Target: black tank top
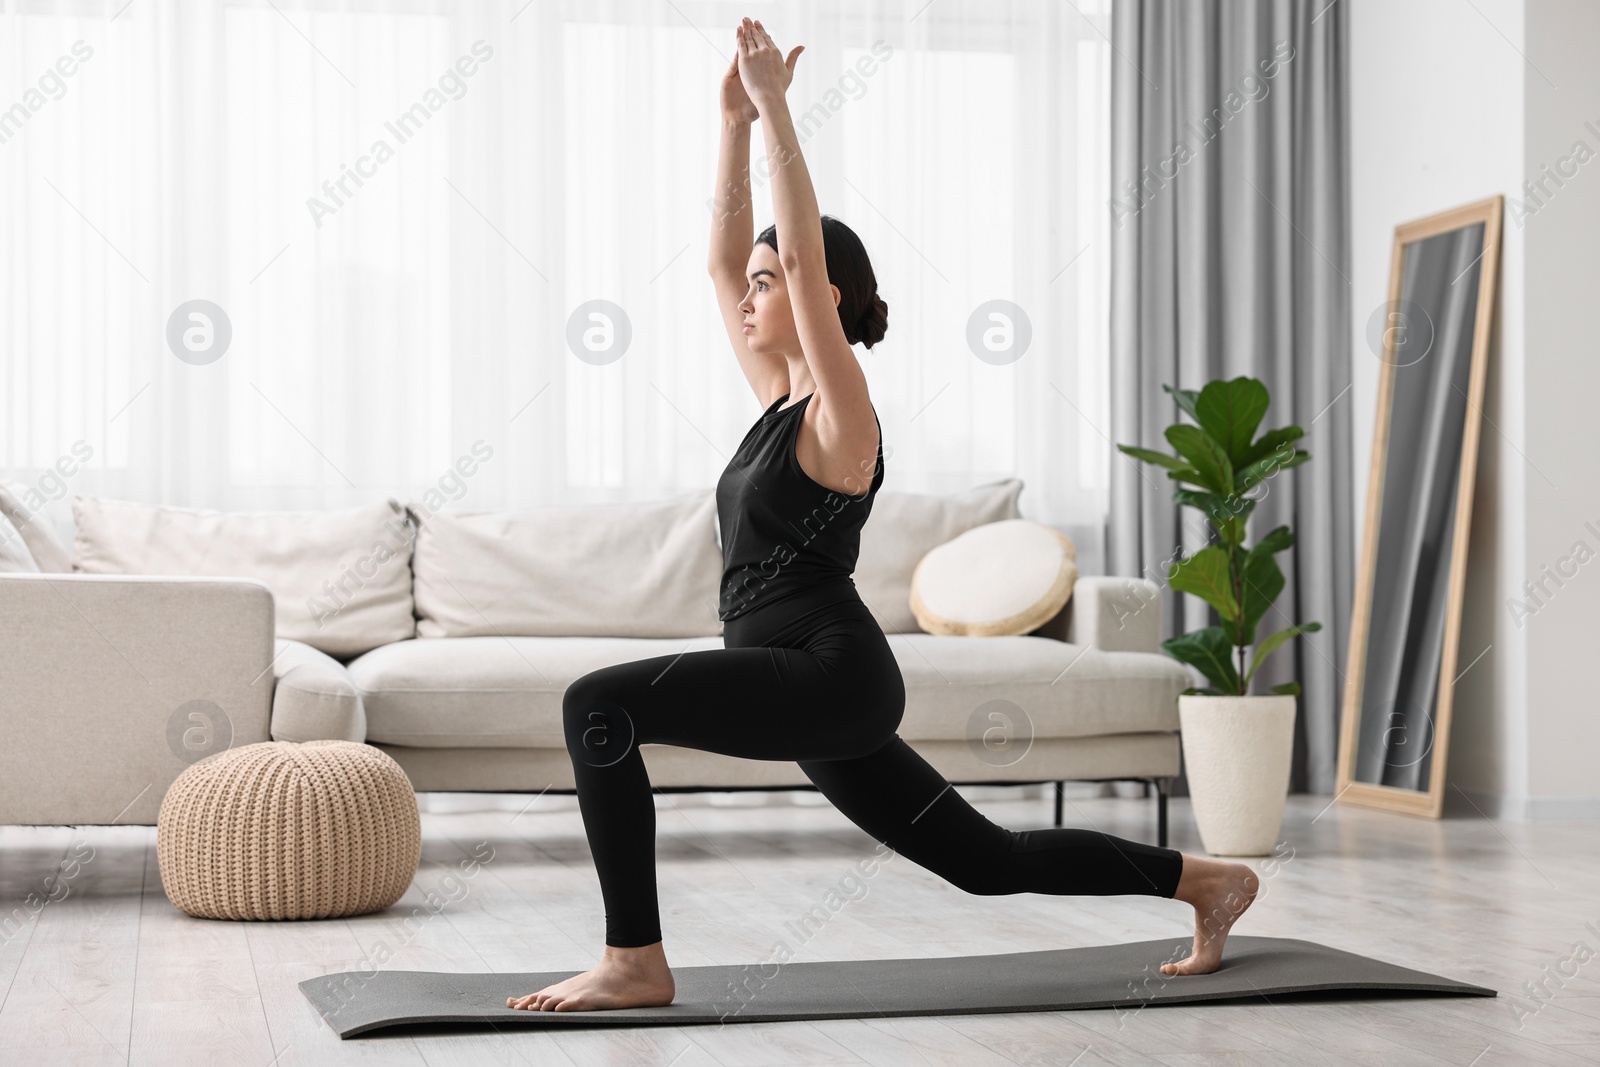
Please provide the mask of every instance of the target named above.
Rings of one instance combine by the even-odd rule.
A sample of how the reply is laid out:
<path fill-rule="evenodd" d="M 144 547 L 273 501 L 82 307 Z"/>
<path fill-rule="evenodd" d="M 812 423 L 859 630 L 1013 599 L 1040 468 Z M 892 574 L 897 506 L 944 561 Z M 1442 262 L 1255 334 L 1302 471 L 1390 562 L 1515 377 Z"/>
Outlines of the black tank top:
<path fill-rule="evenodd" d="M 852 474 L 847 483 L 862 488 L 852 495 L 820 485 L 802 470 L 795 451 L 803 410 L 815 392 L 780 410 L 787 393 L 766 410 L 745 437 L 718 482 L 716 496 L 724 559 L 718 614 L 723 622 L 829 580 L 849 580 L 858 559 L 860 534 L 884 475 L 881 426 L 878 452 L 869 484 L 865 470 Z"/>

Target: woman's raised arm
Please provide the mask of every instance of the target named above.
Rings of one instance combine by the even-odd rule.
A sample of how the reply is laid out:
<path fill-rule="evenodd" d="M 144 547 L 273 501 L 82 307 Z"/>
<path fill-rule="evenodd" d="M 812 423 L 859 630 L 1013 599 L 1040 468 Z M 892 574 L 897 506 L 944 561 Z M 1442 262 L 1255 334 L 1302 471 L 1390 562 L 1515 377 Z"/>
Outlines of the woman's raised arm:
<path fill-rule="evenodd" d="M 733 60 L 723 77 L 720 90 L 722 119 L 716 182 L 712 204 L 712 224 L 707 268 L 714 274 L 730 272 L 742 278 L 754 239 L 748 162 L 750 148 L 751 124 L 759 115 L 739 79 L 738 54 L 736 48 Z"/>
<path fill-rule="evenodd" d="M 741 77 L 761 116 L 772 190 L 777 243 L 800 345 L 820 397 L 817 427 L 825 448 L 837 447 L 845 455 L 869 454 L 876 446 L 878 431 L 865 377 L 840 321 L 834 288 L 829 280 L 818 204 L 785 96 L 787 86 L 782 54 L 758 22 L 741 36 Z"/>
<path fill-rule="evenodd" d="M 786 362 L 772 354 L 756 354 L 750 348 L 743 328 L 744 316 L 741 306 L 752 284 L 746 273 L 754 240 L 749 168 L 751 124 L 760 114 L 746 91 L 739 69 L 738 51 L 723 78 L 720 92 L 722 117 L 717 179 L 712 202 L 712 220 L 708 264 L 720 313 L 730 344 L 762 409 L 768 407 L 790 387 Z M 795 48 L 777 79 L 786 87 L 801 48 Z"/>

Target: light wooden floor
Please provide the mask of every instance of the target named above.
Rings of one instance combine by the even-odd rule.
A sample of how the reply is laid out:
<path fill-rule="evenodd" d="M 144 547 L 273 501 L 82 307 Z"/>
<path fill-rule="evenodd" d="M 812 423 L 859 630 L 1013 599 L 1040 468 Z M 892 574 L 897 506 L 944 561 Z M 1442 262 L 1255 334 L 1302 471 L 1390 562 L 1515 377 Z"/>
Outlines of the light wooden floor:
<path fill-rule="evenodd" d="M 19 908 L 65 857 L 81 859 L 61 896 L 0 936 L 0 1063 L 289 1065 L 325 1063 L 663 1065 L 896 1064 L 980 1066 L 990 1064 L 1586 1064 L 1600 1059 L 1600 924 L 1600 839 L 1595 822 L 1527 824 L 1470 819 L 1424 820 L 1291 797 L 1279 863 L 1238 932 L 1301 937 L 1499 989 L 1500 997 L 1306 1003 L 1262 1002 L 1118 1010 L 542 1033 L 535 1027 L 463 1028 L 338 1041 L 295 986 L 320 973 L 351 969 L 382 940 L 393 950 L 390 968 L 492 971 L 587 969 L 602 945 L 603 913 L 573 797 L 519 798 L 425 797 L 423 868 L 394 912 L 345 920 L 279 924 L 196 921 L 173 909 L 160 887 L 153 827 L 0 827 L 0 903 Z M 709 794 L 658 797 L 659 873 L 669 960 L 676 965 L 763 962 L 786 929 L 877 844 L 811 795 Z M 1180 902 L 1148 897 L 969 897 L 902 858 L 890 859 L 808 942 L 787 934 L 800 959 L 943 956 L 1189 936 L 1192 912 Z M 1153 801 L 1099 796 L 1072 800 L 1068 823 L 1153 840 Z M 1048 799 L 978 800 L 990 818 L 1018 829 L 1050 825 Z M 1186 799 L 1172 801 L 1173 847 L 1198 852 Z M 397 922 L 432 891 L 446 901 L 433 917 L 405 929 Z M 458 876 L 475 847 L 494 854 L 470 880 Z M 1535 1002 L 1522 987 L 1543 980 L 1554 997 Z"/>

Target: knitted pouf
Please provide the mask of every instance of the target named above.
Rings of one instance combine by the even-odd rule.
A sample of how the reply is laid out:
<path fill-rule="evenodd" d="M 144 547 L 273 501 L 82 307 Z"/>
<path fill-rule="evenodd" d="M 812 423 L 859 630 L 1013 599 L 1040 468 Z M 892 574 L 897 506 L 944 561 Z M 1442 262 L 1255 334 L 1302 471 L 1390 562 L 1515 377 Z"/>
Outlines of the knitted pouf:
<path fill-rule="evenodd" d="M 251 743 L 207 757 L 187 768 L 166 792 L 158 814 L 157 850 L 160 876 L 167 895 L 178 909 L 200 918 L 264 920 L 327 918 L 363 914 L 390 906 L 405 893 L 419 866 L 421 845 L 419 808 L 409 780 L 395 760 L 373 746 L 345 740 Z"/>

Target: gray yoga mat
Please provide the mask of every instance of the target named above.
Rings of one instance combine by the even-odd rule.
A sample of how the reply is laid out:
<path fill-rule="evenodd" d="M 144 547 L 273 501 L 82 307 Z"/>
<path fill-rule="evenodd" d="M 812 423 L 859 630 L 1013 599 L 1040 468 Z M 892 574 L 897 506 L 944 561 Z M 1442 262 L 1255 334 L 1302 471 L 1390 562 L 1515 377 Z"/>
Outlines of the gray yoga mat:
<path fill-rule="evenodd" d="M 299 982 L 299 988 L 341 1039 L 400 1024 L 451 1023 L 617 1026 L 716 1024 L 865 1017 L 948 1015 L 1109 1008 L 1136 1010 L 1145 1006 L 1256 998 L 1320 992 L 1402 991 L 1438 995 L 1497 996 L 1495 990 L 1396 965 L 1305 940 L 1231 934 L 1220 969 L 1208 975 L 1165 976 L 1159 964 L 1188 955 L 1189 938 L 1014 953 L 952 957 L 675 967 L 676 1000 L 667 1006 L 596 1011 L 525 1011 L 506 1007 L 506 997 L 528 994 L 581 971 L 470 973 L 392 970 L 339 972 Z"/>

